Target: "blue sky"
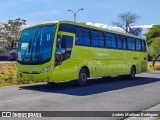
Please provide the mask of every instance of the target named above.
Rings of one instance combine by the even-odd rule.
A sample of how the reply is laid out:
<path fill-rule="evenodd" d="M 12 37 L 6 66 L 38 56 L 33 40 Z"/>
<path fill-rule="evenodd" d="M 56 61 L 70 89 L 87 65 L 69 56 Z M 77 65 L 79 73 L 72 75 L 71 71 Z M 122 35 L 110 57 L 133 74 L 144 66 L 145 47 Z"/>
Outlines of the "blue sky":
<path fill-rule="evenodd" d="M 74 11 L 78 10 L 80 8 L 84 8 L 84 10 L 83 11 L 79 11 L 77 15 L 77 21 L 80 22 L 84 22 L 101 23 L 111 25 L 118 15 L 119 14 L 127 11 L 134 13 L 135 13 L 141 17 L 135 25 L 143 25 L 156 24 L 160 24 L 160 0 L 0 0 L 0 22 L 5 22 L 9 20 L 10 19 L 14 19 L 19 17 L 23 19 L 26 19 L 28 25 L 37 23 L 42 22 L 58 20 L 73 20 L 73 15 L 72 13 L 67 11 L 68 9 L 72 9 Z"/>

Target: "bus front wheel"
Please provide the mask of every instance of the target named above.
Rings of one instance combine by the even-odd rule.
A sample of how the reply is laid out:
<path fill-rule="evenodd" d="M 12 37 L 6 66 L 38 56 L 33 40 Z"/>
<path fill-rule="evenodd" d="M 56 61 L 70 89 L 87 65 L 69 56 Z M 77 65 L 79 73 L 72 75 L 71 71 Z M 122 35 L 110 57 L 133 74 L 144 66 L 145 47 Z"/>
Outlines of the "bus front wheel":
<path fill-rule="evenodd" d="M 88 78 L 87 70 L 84 68 L 82 68 L 79 73 L 79 78 L 77 82 L 79 86 L 85 86 L 87 83 L 87 76 Z"/>

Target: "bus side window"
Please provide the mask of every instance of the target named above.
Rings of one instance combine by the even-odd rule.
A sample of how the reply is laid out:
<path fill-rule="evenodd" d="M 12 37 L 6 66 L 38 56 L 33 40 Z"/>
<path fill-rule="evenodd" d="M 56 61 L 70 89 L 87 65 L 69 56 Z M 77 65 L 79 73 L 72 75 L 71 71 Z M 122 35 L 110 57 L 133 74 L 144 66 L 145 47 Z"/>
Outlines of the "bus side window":
<path fill-rule="evenodd" d="M 83 33 L 82 28 L 77 27 L 76 30 L 76 45 L 83 45 L 84 43 L 83 37 Z"/>
<path fill-rule="evenodd" d="M 136 39 L 136 49 L 137 51 L 141 51 L 141 41 L 138 39 Z"/>
<path fill-rule="evenodd" d="M 92 46 L 94 47 L 98 47 L 98 35 L 97 31 L 92 31 Z"/>
<path fill-rule="evenodd" d="M 61 23 L 59 26 L 59 31 L 66 32 L 76 33 L 75 32 L 76 26 L 74 25 Z"/>
<path fill-rule="evenodd" d="M 66 40 L 63 36 L 62 39 L 61 47 L 66 50 Z"/>
<path fill-rule="evenodd" d="M 83 40 L 84 38 L 83 42 L 84 41 L 83 45 L 86 46 L 90 46 L 90 40 L 91 42 L 90 37 L 90 30 L 85 28 L 83 30 Z"/>
<path fill-rule="evenodd" d="M 117 48 L 122 49 L 126 49 L 127 48 L 127 44 L 126 37 L 121 35 L 117 35 Z"/>
<path fill-rule="evenodd" d="M 98 35 L 99 43 L 99 47 L 105 48 L 104 47 L 105 45 L 104 40 L 104 36 L 103 32 L 100 32 L 99 30 Z"/>
<path fill-rule="evenodd" d="M 116 38 L 115 34 L 107 33 L 105 33 L 106 47 L 107 48 L 116 48 Z"/>
<path fill-rule="evenodd" d="M 70 58 L 71 53 L 73 45 L 73 38 L 74 37 L 70 36 L 63 35 L 62 37 L 62 41 L 61 45 L 62 49 L 62 55 L 63 61 Z"/>
<path fill-rule="evenodd" d="M 146 52 L 146 45 L 144 40 L 142 40 L 141 42 L 142 46 L 141 44 L 142 48 L 142 51 L 145 52 Z"/>
<path fill-rule="evenodd" d="M 122 49 L 123 47 L 123 40 L 122 36 L 118 35 L 117 36 L 118 40 L 117 38 L 117 47 L 118 49 Z"/>
<path fill-rule="evenodd" d="M 127 41 L 125 36 L 121 37 L 123 38 L 123 49 L 127 49 Z"/>
<path fill-rule="evenodd" d="M 132 38 L 128 37 L 127 42 L 127 48 L 130 50 L 135 50 L 135 40 Z"/>

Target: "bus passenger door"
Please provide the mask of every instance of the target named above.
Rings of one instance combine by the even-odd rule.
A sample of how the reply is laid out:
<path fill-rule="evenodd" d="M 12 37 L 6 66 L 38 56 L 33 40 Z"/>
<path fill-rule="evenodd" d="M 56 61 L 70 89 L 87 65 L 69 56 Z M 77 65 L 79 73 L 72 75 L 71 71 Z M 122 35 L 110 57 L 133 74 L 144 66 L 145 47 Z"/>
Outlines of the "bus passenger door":
<path fill-rule="evenodd" d="M 57 82 L 61 81 L 70 80 L 74 79 L 76 75 L 77 74 L 73 74 L 75 70 L 74 71 L 73 62 L 71 59 L 72 49 L 74 44 L 75 38 L 75 34 L 69 33 L 62 33 L 61 36 L 60 40 L 57 40 L 57 45 L 55 59 L 55 64 L 54 75 L 53 75 L 55 80 L 57 80 Z"/>

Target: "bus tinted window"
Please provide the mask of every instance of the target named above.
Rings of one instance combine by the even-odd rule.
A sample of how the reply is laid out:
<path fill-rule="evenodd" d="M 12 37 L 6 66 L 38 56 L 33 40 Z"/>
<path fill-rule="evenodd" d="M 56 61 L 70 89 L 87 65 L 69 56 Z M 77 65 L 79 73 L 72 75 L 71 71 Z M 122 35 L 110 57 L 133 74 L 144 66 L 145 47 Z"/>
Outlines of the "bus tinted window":
<path fill-rule="evenodd" d="M 135 43 L 133 38 L 128 38 L 127 41 L 127 48 L 130 50 L 135 50 Z"/>
<path fill-rule="evenodd" d="M 90 30 L 88 29 L 77 27 L 76 30 L 76 44 L 79 45 L 90 46 Z"/>
<path fill-rule="evenodd" d="M 96 31 L 92 31 L 92 46 L 99 47 L 104 47 L 104 39 L 103 32 Z"/>
<path fill-rule="evenodd" d="M 90 28 L 86 29 L 88 28 L 73 25 L 69 24 L 60 24 L 59 29 L 59 31 L 65 32 L 69 32 L 77 34 L 76 35 L 76 45 L 90 46 L 91 45 L 95 47 L 100 47 L 113 48 L 124 49 L 140 51 L 146 51 L 146 45 L 144 40 L 137 39 L 131 38 L 133 37 L 128 37 L 121 35 L 117 35 L 117 38 L 116 35 L 113 33 L 108 33 L 108 32 L 104 34 L 104 32 L 103 31 L 93 30 L 90 33 Z M 91 38 L 92 36 L 92 40 L 91 42 Z"/>
<path fill-rule="evenodd" d="M 123 45 L 122 47 L 122 42 L 123 40 L 122 39 L 118 37 L 117 42 L 117 48 L 122 49 Z"/>
<path fill-rule="evenodd" d="M 62 45 L 64 40 L 65 41 L 64 44 L 65 47 L 62 48 L 66 48 L 66 50 L 71 50 L 71 49 L 73 45 L 73 37 L 67 36 L 64 35 L 62 38 Z"/>
<path fill-rule="evenodd" d="M 122 37 L 123 41 L 123 49 L 127 49 L 127 44 L 126 37 Z"/>
<path fill-rule="evenodd" d="M 141 41 L 137 39 L 136 40 L 136 49 L 137 51 L 141 51 Z"/>
<path fill-rule="evenodd" d="M 106 47 L 109 48 L 116 48 L 116 38 L 114 34 L 107 33 L 105 34 L 106 42 Z"/>
<path fill-rule="evenodd" d="M 76 28 L 76 44 L 79 45 L 83 45 L 83 34 L 81 28 Z"/>
<path fill-rule="evenodd" d="M 142 47 L 142 51 L 144 51 L 145 53 L 146 49 L 146 45 L 144 40 L 141 41 Z"/>
<path fill-rule="evenodd" d="M 124 36 L 118 35 L 117 44 L 117 48 L 122 49 L 126 49 L 126 38 Z"/>
<path fill-rule="evenodd" d="M 89 46 L 90 44 L 90 33 L 89 29 L 83 29 L 83 33 L 84 41 L 84 45 Z"/>
<path fill-rule="evenodd" d="M 99 43 L 99 47 L 104 47 L 104 37 L 103 32 L 98 32 Z"/>
<path fill-rule="evenodd" d="M 96 31 L 92 31 L 92 46 L 94 46 L 98 47 L 98 33 Z"/>
<path fill-rule="evenodd" d="M 59 29 L 59 31 L 68 32 L 75 33 L 76 26 L 75 25 L 67 24 L 60 24 Z"/>

